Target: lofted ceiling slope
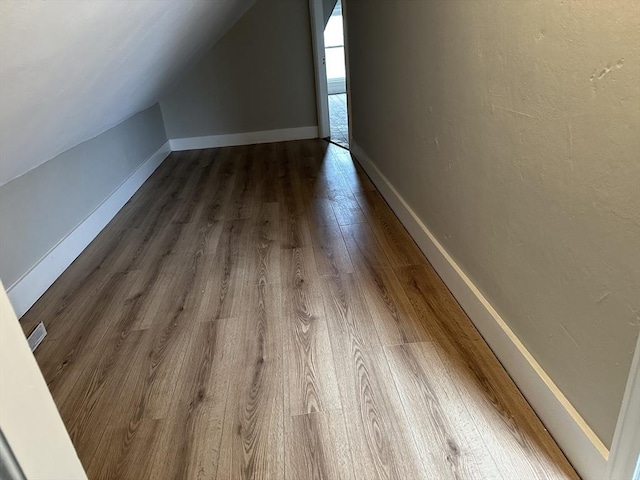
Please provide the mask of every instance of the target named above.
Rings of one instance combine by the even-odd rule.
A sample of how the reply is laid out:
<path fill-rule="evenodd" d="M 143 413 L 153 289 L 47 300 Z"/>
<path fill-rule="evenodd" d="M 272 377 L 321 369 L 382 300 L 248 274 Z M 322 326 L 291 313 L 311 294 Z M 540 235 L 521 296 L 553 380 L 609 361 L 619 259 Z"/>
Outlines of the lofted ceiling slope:
<path fill-rule="evenodd" d="M 96 136 L 158 101 L 164 90 L 170 87 L 193 62 L 218 40 L 244 13 L 256 0 L 0 0 L 0 186 L 84 141 Z"/>

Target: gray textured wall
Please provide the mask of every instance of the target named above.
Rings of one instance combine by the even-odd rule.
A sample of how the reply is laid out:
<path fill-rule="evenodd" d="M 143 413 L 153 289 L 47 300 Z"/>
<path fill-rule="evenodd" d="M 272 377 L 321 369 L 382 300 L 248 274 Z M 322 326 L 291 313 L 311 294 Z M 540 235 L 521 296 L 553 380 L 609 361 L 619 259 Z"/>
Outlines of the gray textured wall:
<path fill-rule="evenodd" d="M 167 139 L 158 104 L 137 114 L 108 131 L 65 152 L 36 168 L 0 187 L 0 277 L 7 289 L 25 274 L 60 241 L 64 238 L 102 203 L 120 184 L 165 143 Z"/>
<path fill-rule="evenodd" d="M 610 445 L 639 327 L 640 254 L 640 16 L 636 1 L 539 1 L 393 1 L 347 0 L 354 141 L 362 147 L 506 321 L 606 445 Z"/>
<path fill-rule="evenodd" d="M 258 0 L 247 12 L 182 80 L 173 91 L 162 99 L 161 106 L 168 138 L 183 138 L 311 126 L 317 126 L 314 74 L 308 4 L 307 0 Z"/>

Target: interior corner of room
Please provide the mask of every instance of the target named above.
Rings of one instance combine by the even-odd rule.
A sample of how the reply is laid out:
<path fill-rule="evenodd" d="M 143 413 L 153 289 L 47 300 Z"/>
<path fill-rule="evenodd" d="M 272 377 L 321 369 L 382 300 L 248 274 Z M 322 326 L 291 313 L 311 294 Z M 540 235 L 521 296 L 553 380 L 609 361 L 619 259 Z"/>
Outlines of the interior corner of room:
<path fill-rule="evenodd" d="M 346 263 L 348 278 L 358 278 L 356 254 L 378 278 L 342 288 L 366 296 L 369 287 L 384 299 L 394 297 L 396 284 L 418 289 L 420 267 L 382 262 L 375 254 L 378 240 L 355 245 L 363 233 L 385 236 L 396 221 L 427 259 L 579 475 L 586 480 L 628 480 L 639 457 L 640 316 L 640 10 L 634 2 L 468 1 L 262 0 L 98 2 L 10 2 L 0 5 L 0 277 L 8 296 L 0 295 L 3 340 L 45 405 L 41 419 L 60 442 L 60 463 L 51 454 L 35 460 L 28 455 L 29 438 L 10 417 L 20 411 L 20 390 L 0 403 L 0 428 L 26 473 L 51 468 L 81 476 L 82 469 L 51 397 L 14 324 L 31 309 L 104 229 L 114 228 L 114 218 L 137 193 L 144 192 L 160 167 L 197 149 L 272 162 L 278 153 L 287 159 L 269 179 L 300 189 L 301 205 L 318 210 L 294 212 L 309 231 L 281 250 L 293 255 L 286 267 L 311 260 L 319 286 L 341 277 L 337 269 Z M 304 419 L 324 436 L 340 439 L 354 435 L 335 407 Z M 419 348 L 401 340 L 403 346 L 379 345 L 387 375 Z M 425 301 L 424 319 L 442 314 L 434 302 L 402 294 L 401 308 L 420 312 L 414 302 Z M 317 303 L 328 318 L 333 307 L 319 287 L 304 300 Z M 2 356 L 0 373 L 6 392 L 20 377 L 6 372 L 11 358 Z M 320 324 L 319 354 L 332 353 L 324 317 Z M 259 219 L 268 225 L 278 199 L 273 196 Z M 141 438 L 151 438 L 158 422 L 145 418 Z M 350 190 L 352 178 L 371 183 L 370 189 Z M 65 335 L 54 329 L 41 348 Z M 313 215 L 331 214 L 313 230 Z M 333 143 L 301 144 L 321 136 Z M 384 309 L 379 298 L 363 310 Z M 325 189 L 317 198 L 304 196 L 314 189 Z M 296 160 L 302 165 L 294 176 L 289 170 Z M 321 175 L 336 175 L 337 188 Z"/>

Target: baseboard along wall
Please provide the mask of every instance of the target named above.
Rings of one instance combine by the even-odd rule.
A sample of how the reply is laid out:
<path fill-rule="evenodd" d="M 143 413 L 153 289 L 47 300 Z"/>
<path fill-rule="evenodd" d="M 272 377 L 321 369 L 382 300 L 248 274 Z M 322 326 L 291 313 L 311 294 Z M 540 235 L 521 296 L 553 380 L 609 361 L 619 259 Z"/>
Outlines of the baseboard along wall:
<path fill-rule="evenodd" d="M 609 451 L 501 317 L 479 290 L 417 215 L 391 183 L 377 167 L 374 162 L 356 142 L 351 143 L 351 152 L 368 175 L 474 324 L 574 467 L 585 480 L 601 480 L 605 478 Z"/>
<path fill-rule="evenodd" d="M 28 311 L 31 307 L 103 229 L 167 157 L 171 152 L 170 145 L 168 141 L 143 163 L 107 198 L 84 220 L 71 231 L 66 237 L 61 240 L 38 262 L 24 275 L 7 289 L 7 293 L 18 319 Z"/>
<path fill-rule="evenodd" d="M 105 227 L 172 151 L 176 151 L 233 146 L 318 138 L 318 126 L 304 127 L 211 136 L 173 139 L 169 140 L 137 169 L 99 206 L 81 223 L 55 246 L 24 275 L 6 290 L 18 319 L 28 311 L 31 307 Z"/>
<path fill-rule="evenodd" d="M 605 477 L 609 452 L 599 439 L 496 311 L 411 208 L 371 159 L 357 143 L 353 141 L 351 150 L 353 155 L 364 169 L 480 332 L 580 475 L 586 480 L 600 480 Z M 168 141 L 135 171 L 89 216 L 45 255 L 32 269 L 8 288 L 7 292 L 17 316 L 22 316 L 40 297 L 103 229 L 165 159 L 173 151 L 317 138 L 318 128 L 314 126 L 279 130 L 175 139 Z"/>
<path fill-rule="evenodd" d="M 318 126 L 303 127 L 261 131 L 196 137 L 171 139 L 170 142 L 172 151 L 178 151 L 221 147 L 246 145 L 262 143 L 267 143 L 307 139 L 318 138 Z"/>

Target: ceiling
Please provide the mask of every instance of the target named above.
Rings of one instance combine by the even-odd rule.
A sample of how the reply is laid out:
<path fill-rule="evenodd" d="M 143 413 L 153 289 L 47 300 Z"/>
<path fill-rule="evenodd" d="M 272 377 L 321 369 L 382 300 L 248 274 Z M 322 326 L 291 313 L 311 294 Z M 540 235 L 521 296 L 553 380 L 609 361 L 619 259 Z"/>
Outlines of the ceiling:
<path fill-rule="evenodd" d="M 255 0 L 0 0 L 0 186 L 76 145 L 98 135 L 158 101 L 163 92 L 174 84 L 180 76 L 238 20 Z"/>

